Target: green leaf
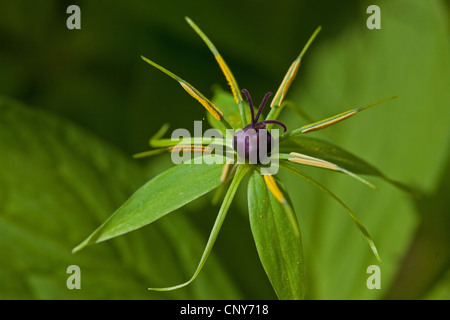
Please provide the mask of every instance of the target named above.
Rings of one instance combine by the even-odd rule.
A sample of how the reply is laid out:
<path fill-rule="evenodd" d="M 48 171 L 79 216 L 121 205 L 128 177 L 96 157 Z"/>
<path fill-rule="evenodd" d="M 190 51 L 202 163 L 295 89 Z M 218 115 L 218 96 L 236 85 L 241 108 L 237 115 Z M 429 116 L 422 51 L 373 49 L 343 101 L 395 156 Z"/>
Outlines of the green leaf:
<path fill-rule="evenodd" d="M 249 180 L 248 189 L 248 204 L 251 228 L 260 259 L 266 273 L 279 299 L 303 299 L 305 296 L 305 280 L 303 254 L 301 237 L 297 236 L 292 228 L 290 220 L 284 207 L 269 190 L 262 176 L 258 171 L 254 171 Z M 288 194 L 284 191 L 285 196 Z"/>
<path fill-rule="evenodd" d="M 108 217 L 111 212 L 126 200 L 138 186 L 143 184 L 149 173 L 138 165 L 136 161 L 64 119 L 46 113 L 39 110 L 25 107 L 15 101 L 0 98 L 0 253 L 0 299 L 207 299 L 240 298 L 241 294 L 214 255 L 209 258 L 209 268 L 205 268 L 196 283 L 187 290 L 165 293 L 148 292 L 146 288 L 150 283 L 157 284 L 181 279 L 191 268 L 204 246 L 202 235 L 183 214 L 172 215 L 144 229 L 73 255 L 70 251 L 76 243 Z M 79 265 L 81 272 L 81 290 L 69 290 L 65 284 L 69 275 L 66 271 L 69 265 Z M 189 248 L 190 255 L 186 257 L 186 248 Z"/>
<path fill-rule="evenodd" d="M 149 224 L 203 195 L 219 186 L 221 182 L 220 177 L 223 167 L 221 164 L 181 164 L 167 170 L 149 181 L 138 190 L 97 229 L 89 237 L 73 250 L 75 252 L 80 250 L 90 244 L 97 243 L 123 234 L 137 229 Z"/>
<path fill-rule="evenodd" d="M 202 256 L 196 270 L 190 280 L 181 284 L 170 287 L 158 288 L 149 288 L 149 290 L 162 291 L 169 291 L 182 288 L 188 285 L 194 281 L 197 277 L 205 263 L 212 249 L 221 227 L 223 223 L 229 208 L 232 202 L 237 190 L 240 183 L 250 169 L 249 167 L 240 165 L 237 169 L 236 173 L 227 192 L 223 201 L 214 225 L 210 235 L 206 246 Z"/>

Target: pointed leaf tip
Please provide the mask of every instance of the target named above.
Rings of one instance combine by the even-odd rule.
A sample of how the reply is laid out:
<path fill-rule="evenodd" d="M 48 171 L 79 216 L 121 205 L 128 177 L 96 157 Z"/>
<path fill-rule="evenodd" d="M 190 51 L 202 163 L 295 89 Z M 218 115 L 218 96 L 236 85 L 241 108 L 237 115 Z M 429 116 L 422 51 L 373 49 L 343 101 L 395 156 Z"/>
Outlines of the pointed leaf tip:
<path fill-rule="evenodd" d="M 101 242 L 124 234 L 140 228 L 153 222 L 207 193 L 220 185 L 220 176 L 222 172 L 222 165 L 216 164 L 207 165 L 205 164 L 181 164 L 165 171 L 150 180 L 140 188 L 120 207 L 99 227 L 86 239 L 72 250 L 76 252 L 89 245 Z"/>

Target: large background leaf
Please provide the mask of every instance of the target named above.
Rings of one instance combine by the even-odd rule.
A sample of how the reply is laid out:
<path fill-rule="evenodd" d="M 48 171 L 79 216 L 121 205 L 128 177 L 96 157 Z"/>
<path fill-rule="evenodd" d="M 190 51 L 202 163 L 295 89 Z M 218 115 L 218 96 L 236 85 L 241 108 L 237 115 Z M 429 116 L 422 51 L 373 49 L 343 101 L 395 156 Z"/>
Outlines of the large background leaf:
<path fill-rule="evenodd" d="M 148 286 L 165 284 L 185 280 L 193 271 L 206 243 L 206 238 L 201 236 L 185 216 L 179 213 L 171 219 L 164 219 L 129 236 L 116 239 L 97 247 L 91 247 L 75 255 L 70 250 L 95 228 L 141 184 L 148 174 L 129 158 L 64 120 L 25 108 L 12 101 L 0 99 L 0 146 L 2 153 L 0 160 L 1 171 L 0 180 L 1 199 L 0 216 L 0 260 L 1 298 L 31 298 L 52 299 L 83 298 L 112 299 L 184 298 L 239 297 L 239 291 L 227 280 L 227 276 L 213 256 L 210 262 L 212 269 L 206 270 L 190 288 L 164 294 L 147 291 Z M 73 263 L 81 268 L 81 290 L 69 290 L 66 286 L 66 268 Z"/>
<path fill-rule="evenodd" d="M 317 43 L 308 61 L 310 69 L 303 81 L 298 82 L 290 98 L 295 100 L 317 120 L 357 106 L 362 106 L 378 99 L 398 94 L 399 98 L 384 105 L 380 105 L 326 130 L 326 134 L 307 134 L 311 137 L 333 137 L 333 142 L 369 161 L 389 177 L 409 184 L 426 192 L 433 190 L 445 161 L 449 148 L 450 131 L 448 127 L 450 118 L 449 99 L 449 61 L 448 24 L 444 6 L 437 1 L 397 1 L 380 4 L 382 13 L 382 30 L 371 31 L 363 27 L 365 21 L 362 15 L 354 26 L 332 41 Z M 304 208 L 300 219 L 304 236 L 305 258 L 308 264 L 315 298 L 376 298 L 384 296 L 388 292 L 391 282 L 420 221 L 410 198 L 380 180 L 370 180 L 380 188 L 379 193 L 359 186 L 355 183 L 311 168 L 311 173 L 345 201 L 356 213 L 373 237 L 381 256 L 382 290 L 368 290 L 365 284 L 367 266 L 377 263 L 349 219 L 345 219 L 341 209 L 321 195 L 313 194 L 302 187 L 297 194 L 292 194 L 293 202 Z M 295 122 L 286 117 L 289 126 L 302 123 L 301 119 Z M 423 219 L 432 219 L 427 216 L 423 214 Z M 412 23 L 417 18 L 421 23 Z"/>
<path fill-rule="evenodd" d="M 366 111 L 334 127 L 308 135 L 326 139 L 366 160 L 389 177 L 409 183 L 434 195 L 441 174 L 449 148 L 448 71 L 449 49 L 448 2 L 436 0 L 356 1 L 242 1 L 237 6 L 223 1 L 107 1 L 78 1 L 82 11 L 82 29 L 70 31 L 65 25 L 67 3 L 59 0 L 28 1 L 0 0 L 0 93 L 16 98 L 37 109 L 44 109 L 66 117 L 130 155 L 148 148 L 148 139 L 163 123 L 170 122 L 172 128 L 194 129 L 191 121 L 206 118 L 204 109 L 173 80 L 145 65 L 139 57 L 143 54 L 180 75 L 208 97 L 212 96 L 212 83 L 228 89 L 227 83 L 209 50 L 183 19 L 189 15 L 213 41 L 231 69 L 241 88 L 247 88 L 257 102 L 268 91 L 275 92 L 289 66 L 315 28 L 322 24 L 322 30 L 304 57 L 298 74 L 286 98 L 295 101 L 316 120 L 396 94 L 400 98 Z M 308 172 L 342 198 L 358 215 L 374 237 L 384 261 L 382 268 L 382 291 L 369 291 L 365 286 L 367 265 L 375 263 L 363 238 L 342 209 L 311 186 L 298 180 L 283 177 L 296 208 L 301 228 L 312 298 L 377 298 L 384 297 L 415 235 L 415 227 L 432 216 L 416 214 L 408 196 L 378 178 L 368 178 L 381 189 L 375 192 L 344 176 L 312 167 Z M 154 255 L 151 271 L 162 276 L 150 283 L 161 286 L 186 280 L 195 268 L 218 210 L 206 198 L 197 200 L 182 211 L 123 238 L 143 237 L 144 241 L 120 251 L 120 259 L 129 269 L 100 274 L 115 264 L 93 260 L 94 277 L 113 286 L 111 279 L 133 278 L 135 265 L 147 275 L 146 255 Z M 240 188 L 212 252 L 222 268 L 228 271 L 221 281 L 239 288 L 240 296 L 252 299 L 276 297 L 260 264 L 249 228 L 245 188 Z M 80 200 L 72 200 L 71 210 L 85 212 L 83 226 L 68 222 L 65 233 L 74 234 L 67 246 L 69 250 L 94 229 L 148 178 L 157 175 L 171 164 L 165 156 L 154 159 L 134 161 L 148 166 L 148 171 L 112 170 L 91 180 L 81 175 L 77 185 L 87 199 L 96 196 L 101 198 L 86 202 L 96 208 L 88 211 Z M 0 169 L 0 176 L 8 176 L 8 184 L 1 183 L 0 188 L 19 188 L 30 195 L 21 197 L 21 205 L 43 217 L 48 210 L 38 205 L 43 197 L 52 208 L 54 187 L 47 178 L 58 167 L 29 169 L 30 161 L 17 162 L 16 158 L 40 159 L 63 147 L 60 143 L 28 145 L 11 136 L 19 153 L 1 148 L 0 159 L 11 152 L 10 166 Z M 34 268 L 46 276 L 33 281 L 48 284 L 54 276 L 46 266 L 35 268 L 44 261 L 39 254 L 8 255 L 11 267 L 0 273 L 0 288 L 9 295 L 35 297 L 23 276 Z M 224 290 L 213 290 L 214 285 L 202 278 L 215 269 L 213 259 L 208 261 L 198 279 L 182 292 L 182 297 L 198 297 L 237 296 Z M 51 229 L 61 217 L 57 213 L 55 219 L 29 220 L 28 243 L 38 243 L 34 229 Z M 105 242 L 66 259 L 96 256 L 119 257 Z M 366 9 L 372 3 L 381 7 L 382 30 L 368 30 Z M 30 192 L 21 181 L 40 170 L 38 191 Z M 287 110 L 283 119 L 290 130 L 306 123 Z M 89 157 L 101 163 L 113 160 L 92 147 Z M 57 194 L 58 201 L 74 198 L 72 188 L 61 188 Z M 5 233 L 0 233 L 1 255 L 11 249 Z M 96 287 L 97 296 L 122 297 L 118 289 L 107 292 Z M 184 240 L 184 223 L 176 221 L 188 220 L 194 232 Z M 159 240 L 166 232 L 183 239 L 170 242 Z M 172 263 L 171 255 L 190 260 L 191 265 Z M 130 284 L 129 297 L 138 297 L 137 288 Z M 148 242 L 169 250 L 152 251 Z M 15 133 L 26 127 L 17 118 Z M 437 287 L 444 288 L 448 283 L 432 280 Z M 412 274 L 428 274 L 423 269 L 413 269 Z M 198 240 L 198 247 L 187 242 L 188 238 Z M 0 200 L 9 198 L 8 193 L 1 192 Z M 3 224 L 9 235 L 13 227 Z M 210 289 L 202 291 L 201 281 Z M 128 241 L 117 238 L 112 243 Z M 175 293 L 163 297 L 180 297 Z M 1 212 L 7 208 L 0 202 Z M 84 147 L 85 139 L 77 145 Z"/>

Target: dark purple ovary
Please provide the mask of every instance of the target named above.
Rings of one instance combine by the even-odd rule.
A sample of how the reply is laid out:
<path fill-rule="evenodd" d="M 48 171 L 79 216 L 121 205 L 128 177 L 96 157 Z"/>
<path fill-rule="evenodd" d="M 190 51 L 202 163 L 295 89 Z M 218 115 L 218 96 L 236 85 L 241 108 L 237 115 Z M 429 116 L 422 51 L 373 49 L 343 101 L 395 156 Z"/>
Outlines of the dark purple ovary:
<path fill-rule="evenodd" d="M 261 114 L 267 100 L 271 94 L 270 92 L 266 94 L 259 108 L 256 116 L 255 117 L 252 101 L 249 92 L 245 89 L 241 90 L 246 96 L 250 107 L 252 120 L 250 124 L 235 133 L 233 137 L 233 149 L 237 152 L 239 157 L 244 159 L 252 164 L 257 164 L 262 163 L 266 164 L 274 144 L 274 140 L 273 138 L 266 128 L 266 124 L 270 123 L 277 124 L 283 127 L 286 132 L 286 126 L 281 122 L 274 120 L 268 120 L 257 122 L 258 119 Z"/>

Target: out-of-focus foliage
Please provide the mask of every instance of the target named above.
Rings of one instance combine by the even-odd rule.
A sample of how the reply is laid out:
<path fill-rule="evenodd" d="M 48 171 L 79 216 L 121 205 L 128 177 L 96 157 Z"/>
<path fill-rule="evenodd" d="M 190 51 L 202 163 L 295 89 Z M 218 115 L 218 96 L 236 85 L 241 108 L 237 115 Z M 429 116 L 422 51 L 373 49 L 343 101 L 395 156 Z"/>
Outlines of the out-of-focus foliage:
<path fill-rule="evenodd" d="M 147 140 L 164 122 L 191 130 L 194 121 L 205 118 L 205 110 L 172 80 L 146 65 L 140 58 L 141 53 L 180 75 L 209 97 L 213 83 L 226 88 L 225 80 L 207 48 L 186 23 L 183 16 L 190 16 L 212 39 L 231 68 L 241 88 L 248 88 L 256 98 L 276 89 L 288 67 L 313 30 L 320 24 L 323 30 L 308 51 L 287 99 L 294 100 L 316 120 L 396 94 L 399 98 L 358 115 L 324 132 L 309 135 L 332 141 L 373 164 L 391 178 L 408 183 L 425 194 L 424 200 L 412 200 L 409 195 L 378 179 L 367 178 L 379 187 L 378 193 L 343 175 L 312 168 L 304 169 L 343 199 L 358 215 L 377 243 L 382 259 L 382 290 L 371 290 L 366 288 L 366 266 L 377 264 L 355 226 L 340 207 L 306 183 L 283 176 L 300 221 L 310 298 L 381 298 L 385 297 L 444 298 L 448 291 L 440 289 L 448 283 L 448 237 L 432 236 L 429 263 L 409 263 L 422 242 L 448 224 L 447 185 L 441 176 L 448 161 L 450 112 L 449 39 L 448 8 L 443 1 L 266 1 L 194 1 L 80 1 L 82 30 L 67 30 L 66 25 L 68 1 L 31 1 L 8 0 L 0 2 L 0 94 L 25 103 L 26 108 L 7 98 L 0 99 L 0 298 L 276 298 L 258 260 L 250 231 L 245 187 L 238 190 L 238 204 L 232 206 L 209 261 L 193 286 L 170 293 L 147 292 L 147 287 L 186 281 L 195 268 L 219 207 L 212 207 L 205 197 L 151 226 L 72 256 L 70 250 L 91 232 L 148 178 L 168 167 L 170 159 L 132 160 L 129 155 L 147 149 Z M 82 269 L 82 290 L 76 292 L 66 289 L 66 268 L 75 263 Z M 380 5 L 382 30 L 366 29 L 366 8 L 372 4 Z M 305 124 L 304 120 L 286 114 L 281 118 L 290 128 Z M 421 289 L 406 297 L 409 288 L 420 278 Z"/>
<path fill-rule="evenodd" d="M 0 185 L 1 194 L 0 239 L 1 288 L 0 298 L 35 298 L 46 299 L 93 298 L 97 299 L 194 298 L 240 298 L 239 292 L 227 274 L 216 260 L 199 283 L 189 290 L 181 290 L 164 294 L 150 292 L 146 289 L 150 284 L 159 285 L 176 280 L 181 281 L 188 276 L 202 252 L 203 242 L 200 234 L 181 213 L 168 219 L 164 219 L 154 227 L 145 228 L 128 237 L 73 255 L 71 251 L 75 244 L 91 232 L 150 175 L 121 153 L 64 120 L 22 106 L 13 101 L 2 99 L 0 103 L 1 120 L 0 145 L 2 149 Z M 66 286 L 67 268 L 72 264 L 81 268 L 81 290 L 68 290 Z"/>
<path fill-rule="evenodd" d="M 315 118 L 320 119 L 351 106 L 360 106 L 397 93 L 400 97 L 385 105 L 380 105 L 332 128 L 326 133 L 337 144 L 368 160 L 389 177 L 407 183 L 428 194 L 439 184 L 439 177 L 447 160 L 449 148 L 450 96 L 448 89 L 450 82 L 450 58 L 447 16 L 443 6 L 436 2 L 408 2 L 397 1 L 380 5 L 383 19 L 382 28 L 375 34 L 370 30 L 353 26 L 334 40 L 316 45 L 309 63 L 310 75 L 292 98 Z M 383 262 L 381 266 L 383 290 L 367 290 L 365 283 L 367 266 L 376 263 L 359 239 L 350 221 L 344 219 L 340 209 L 331 202 L 317 202 L 321 195 L 299 196 L 297 206 L 305 206 L 302 229 L 305 235 L 304 248 L 310 252 L 305 259 L 315 277 L 311 281 L 318 297 L 335 298 L 373 298 L 385 295 L 409 245 L 415 229 L 421 222 L 410 197 L 382 182 L 370 180 L 380 188 L 379 193 L 363 188 L 342 177 L 334 177 L 325 172 L 321 174 L 324 184 L 337 193 L 358 215 L 376 242 Z M 409 281 L 413 286 L 415 279 L 424 271 L 414 270 Z M 446 256 L 438 247 L 435 256 Z M 433 217 L 424 213 L 420 218 L 427 219 Z M 440 214 L 450 214 L 447 209 Z"/>

